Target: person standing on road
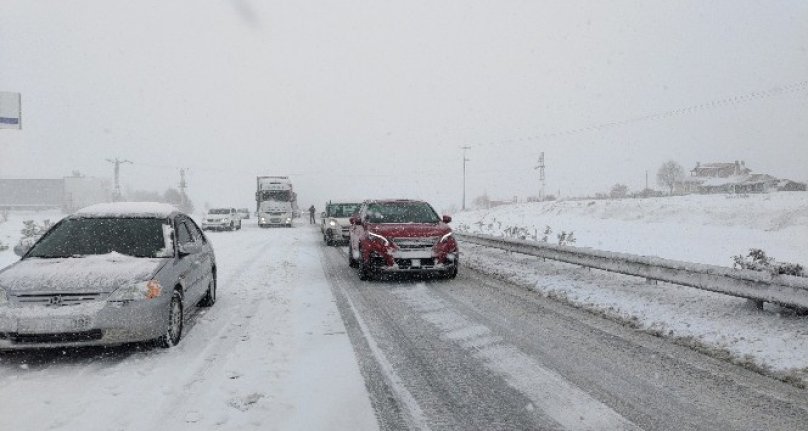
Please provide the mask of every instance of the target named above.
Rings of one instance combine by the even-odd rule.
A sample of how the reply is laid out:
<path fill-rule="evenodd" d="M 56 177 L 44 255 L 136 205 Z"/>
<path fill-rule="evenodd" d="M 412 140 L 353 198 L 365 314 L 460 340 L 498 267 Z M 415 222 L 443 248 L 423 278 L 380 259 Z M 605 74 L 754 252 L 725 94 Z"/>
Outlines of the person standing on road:
<path fill-rule="evenodd" d="M 310 217 L 310 224 L 315 224 L 315 210 L 316 212 L 314 205 L 311 205 L 309 209 Z"/>

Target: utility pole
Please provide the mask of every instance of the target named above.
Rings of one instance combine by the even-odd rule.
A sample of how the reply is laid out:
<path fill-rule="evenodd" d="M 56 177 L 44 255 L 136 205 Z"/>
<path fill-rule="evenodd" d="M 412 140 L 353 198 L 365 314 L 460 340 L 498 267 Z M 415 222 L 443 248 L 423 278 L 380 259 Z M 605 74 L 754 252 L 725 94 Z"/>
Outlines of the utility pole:
<path fill-rule="evenodd" d="M 541 152 L 538 161 L 538 165 L 534 169 L 539 170 L 540 182 L 540 188 L 539 197 L 540 201 L 544 201 L 545 197 L 545 163 L 544 152 Z"/>
<path fill-rule="evenodd" d="M 120 175 L 120 164 L 133 164 L 133 162 L 126 160 L 120 160 L 117 158 L 113 159 L 105 159 L 114 165 L 114 187 L 112 199 L 114 203 L 118 201 L 122 198 L 122 194 L 120 188 L 120 183 L 119 179 Z"/>
<path fill-rule="evenodd" d="M 460 148 L 463 150 L 463 187 L 462 206 L 462 210 L 465 211 L 466 207 L 466 162 L 470 161 L 466 156 L 466 151 L 472 148 L 469 146 L 464 146 Z"/>
<path fill-rule="evenodd" d="M 187 199 L 186 191 L 187 185 L 185 177 L 185 169 L 181 167 L 180 172 L 180 178 L 179 189 L 181 197 L 181 211 L 186 207 Z"/>
<path fill-rule="evenodd" d="M 648 170 L 646 170 L 645 173 L 645 191 L 647 192 L 648 188 L 649 190 L 648 183 Z"/>

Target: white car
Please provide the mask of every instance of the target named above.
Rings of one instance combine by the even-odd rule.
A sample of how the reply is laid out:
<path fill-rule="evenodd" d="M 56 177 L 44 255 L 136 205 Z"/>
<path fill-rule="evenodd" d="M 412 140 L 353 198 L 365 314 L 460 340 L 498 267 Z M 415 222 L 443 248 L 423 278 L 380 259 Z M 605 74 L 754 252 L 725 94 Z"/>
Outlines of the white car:
<path fill-rule="evenodd" d="M 235 208 L 214 208 L 209 210 L 202 223 L 201 226 L 203 230 L 239 230 L 242 226 L 242 220 Z"/>
<path fill-rule="evenodd" d="M 321 215 L 321 230 L 323 234 L 323 239 L 326 244 L 330 246 L 339 243 L 348 243 L 350 236 L 350 217 L 358 211 L 361 206 L 361 203 L 343 202 L 339 202 L 335 203 L 331 202 L 326 205 L 326 210 Z"/>

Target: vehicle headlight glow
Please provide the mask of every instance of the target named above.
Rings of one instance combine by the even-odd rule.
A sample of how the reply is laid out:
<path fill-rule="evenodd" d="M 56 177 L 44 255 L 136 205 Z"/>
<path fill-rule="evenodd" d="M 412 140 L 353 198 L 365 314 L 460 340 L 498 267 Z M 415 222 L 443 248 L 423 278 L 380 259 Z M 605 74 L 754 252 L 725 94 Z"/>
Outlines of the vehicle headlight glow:
<path fill-rule="evenodd" d="M 159 296 L 162 290 L 158 280 L 150 280 L 146 282 L 137 282 L 122 287 L 118 289 L 110 296 L 109 301 L 122 302 L 149 299 L 153 299 Z"/>
<path fill-rule="evenodd" d="M 389 246 L 389 241 L 384 237 L 380 235 L 370 232 L 368 232 L 369 237 L 373 240 L 379 241 L 383 243 L 385 246 Z"/>
<path fill-rule="evenodd" d="M 337 226 L 337 222 L 335 220 L 331 220 L 329 223 L 329 225 L 333 227 Z"/>
<path fill-rule="evenodd" d="M 442 243 L 449 240 L 449 238 L 452 238 L 453 236 L 453 232 L 450 232 L 442 236 L 439 242 Z"/>

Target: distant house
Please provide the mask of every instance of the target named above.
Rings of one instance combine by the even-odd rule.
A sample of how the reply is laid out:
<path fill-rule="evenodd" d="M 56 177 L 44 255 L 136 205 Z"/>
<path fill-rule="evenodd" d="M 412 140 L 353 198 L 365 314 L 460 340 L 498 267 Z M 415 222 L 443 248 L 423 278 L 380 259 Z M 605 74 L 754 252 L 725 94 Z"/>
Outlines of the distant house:
<path fill-rule="evenodd" d="M 675 185 L 676 192 L 685 194 L 692 193 L 704 194 L 721 193 L 765 193 L 773 191 L 806 191 L 806 184 L 787 180 L 782 180 L 767 174 L 753 173 L 751 169 L 746 166 L 744 161 L 736 161 L 732 163 L 710 163 L 702 164 L 697 162 L 695 168 L 690 171 L 690 176 L 684 179 Z"/>

